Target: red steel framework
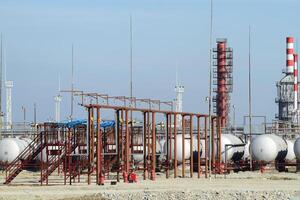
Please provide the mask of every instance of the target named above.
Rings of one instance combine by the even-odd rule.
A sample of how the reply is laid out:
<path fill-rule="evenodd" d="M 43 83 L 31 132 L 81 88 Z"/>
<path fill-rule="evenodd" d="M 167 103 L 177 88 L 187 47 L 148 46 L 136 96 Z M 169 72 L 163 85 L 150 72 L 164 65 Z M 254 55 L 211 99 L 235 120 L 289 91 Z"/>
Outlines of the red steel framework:
<path fill-rule="evenodd" d="M 204 159 L 200 159 L 200 140 L 197 144 L 198 152 L 198 159 L 197 163 L 194 163 L 193 158 L 193 152 L 192 143 L 190 147 L 191 155 L 189 159 L 185 159 L 182 163 L 181 177 L 186 177 L 186 164 L 189 165 L 189 177 L 193 177 L 194 167 L 196 167 L 199 179 L 203 172 L 201 166 L 204 165 L 204 171 L 206 179 L 208 175 L 208 131 L 209 127 L 208 122 L 208 115 L 202 115 L 202 114 L 178 112 L 127 107 L 95 104 L 82 105 L 88 109 L 88 120 L 90 124 L 94 123 L 94 113 L 97 113 L 97 128 L 100 120 L 102 110 L 114 110 L 116 114 L 117 124 L 117 145 L 118 149 L 117 158 L 117 182 L 122 178 L 124 182 L 128 182 L 130 176 L 136 169 L 132 167 L 133 165 L 132 153 L 134 144 L 131 143 L 133 135 L 129 128 L 129 121 L 128 112 L 140 112 L 143 116 L 143 166 L 139 169 L 143 171 L 143 180 L 149 179 L 156 180 L 156 174 L 157 163 L 156 154 L 156 141 L 157 137 L 156 126 L 156 115 L 164 115 L 166 122 L 166 141 L 167 149 L 166 162 L 162 164 L 166 174 L 166 178 L 170 178 L 170 170 L 174 168 L 174 178 L 178 177 L 177 145 L 177 141 L 176 137 L 178 133 L 176 121 L 176 116 L 179 115 L 183 116 L 182 131 L 183 135 L 182 140 L 182 158 L 185 154 L 184 150 L 185 140 L 188 139 L 192 142 L 194 132 L 192 121 L 195 117 L 197 121 L 196 133 L 198 139 L 204 138 L 206 146 Z M 89 169 L 88 178 L 88 183 L 91 184 L 91 176 L 96 169 L 96 183 L 100 185 L 104 184 L 104 166 L 103 161 L 105 158 L 101 151 L 94 151 L 95 146 L 99 149 L 103 144 L 103 140 L 95 139 L 95 136 L 100 136 L 96 138 L 101 138 L 101 129 L 93 130 L 92 126 L 88 126 L 89 141 L 96 141 L 96 144 L 90 144 L 88 147 L 89 157 L 92 158 L 97 157 L 96 165 L 92 165 Z M 212 136 L 214 140 L 213 144 L 217 145 L 212 147 L 214 156 L 212 158 L 213 168 L 213 172 L 220 173 L 219 164 L 221 160 L 221 152 L 220 143 L 221 139 L 220 122 L 219 118 L 213 116 L 211 125 L 212 131 Z M 204 125 L 203 134 L 201 134 L 200 123 L 200 119 L 204 119 Z M 189 118 L 190 122 L 188 128 L 184 118 Z M 174 159 L 172 159 L 172 154 L 174 154 Z M 119 177 L 121 173 L 123 177 Z M 174 145 L 172 150 L 172 144 Z"/>
<path fill-rule="evenodd" d="M 208 176 L 208 167 L 209 155 L 208 153 L 209 129 L 212 129 L 213 144 L 212 171 L 216 173 L 220 173 L 221 150 L 221 140 L 220 121 L 218 117 L 212 117 L 211 124 L 209 125 L 208 115 L 203 114 L 180 112 L 175 112 L 171 110 L 162 110 L 149 107 L 143 108 L 111 105 L 107 104 L 81 104 L 87 109 L 88 119 L 86 125 L 81 124 L 71 127 L 63 126 L 57 123 L 47 123 L 39 125 L 39 129 L 38 133 L 32 142 L 11 164 L 6 167 L 6 177 L 5 184 L 8 184 L 39 155 L 41 161 L 37 164 L 40 169 L 40 184 L 48 184 L 50 175 L 57 173 L 63 175 L 64 179 L 64 184 L 70 184 L 81 181 L 83 175 L 86 175 L 88 184 L 92 183 L 94 174 L 96 177 L 96 183 L 102 186 L 107 179 L 112 180 L 114 175 L 116 181 L 120 181 L 129 182 L 131 175 L 138 171 L 143 172 L 143 179 L 147 179 L 156 180 L 156 172 L 159 168 L 166 173 L 166 178 L 170 178 L 170 171 L 174 170 L 174 179 L 179 176 L 177 148 L 178 144 L 177 135 L 182 133 L 182 158 L 185 158 L 185 150 L 186 140 L 190 140 L 190 158 L 182 160 L 182 164 L 181 177 L 193 177 L 193 173 L 197 172 L 199 179 L 204 172 L 206 179 Z M 105 128 L 100 126 L 101 120 L 101 113 L 105 110 L 110 110 L 114 112 L 115 116 L 115 127 Z M 156 153 L 156 142 L 160 137 L 164 137 L 166 141 L 166 159 L 163 161 L 158 161 Z M 142 127 L 132 126 L 129 116 L 131 112 L 142 115 Z M 166 125 L 163 133 L 158 133 L 157 126 L 157 120 L 159 117 L 164 119 Z M 142 156 L 142 163 L 136 167 L 132 155 L 140 152 Z M 198 140 L 197 145 L 197 161 L 194 161 L 193 152 L 193 139 L 195 135 Z M 182 127 L 180 130 L 175 122 L 178 115 L 182 116 Z M 206 148 L 202 151 L 204 158 L 201 157 L 201 146 L 200 139 L 204 140 Z M 142 135 L 141 141 L 134 137 Z M 194 128 L 193 121 L 197 121 Z"/>
<path fill-rule="evenodd" d="M 214 70 L 214 85 L 216 85 L 216 88 L 214 88 L 214 92 L 216 92 L 216 96 L 213 99 L 214 103 L 214 111 L 219 118 L 220 118 L 221 122 L 220 121 L 221 128 L 225 128 L 228 126 L 229 120 L 230 101 L 230 97 L 229 93 L 233 92 L 232 91 L 232 83 L 233 85 L 232 76 L 232 48 L 227 48 L 227 39 L 217 39 L 217 48 L 212 49 L 214 53 L 213 58 L 217 60 L 213 63 L 215 67 Z"/>

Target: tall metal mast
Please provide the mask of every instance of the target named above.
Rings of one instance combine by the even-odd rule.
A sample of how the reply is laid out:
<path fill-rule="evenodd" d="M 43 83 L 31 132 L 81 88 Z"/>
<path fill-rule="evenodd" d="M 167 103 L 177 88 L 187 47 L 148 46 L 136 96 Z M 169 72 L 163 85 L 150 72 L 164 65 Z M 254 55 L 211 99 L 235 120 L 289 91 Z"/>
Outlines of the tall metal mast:
<path fill-rule="evenodd" d="M 210 47 L 209 56 L 209 126 L 211 125 L 211 113 L 212 95 L 212 42 L 213 24 L 213 0 L 211 0 L 210 3 L 211 10 L 210 11 L 210 26 L 209 43 L 209 49 Z M 212 158 L 212 148 L 209 148 L 209 177 L 211 180 L 211 176 Z M 211 127 L 209 127 L 209 136 L 210 135 L 209 139 L 210 147 L 212 146 L 213 138 L 211 137 L 212 135 Z"/>
<path fill-rule="evenodd" d="M 133 49 L 132 44 L 132 15 L 130 15 L 130 90 L 131 106 L 132 106 L 133 90 L 133 63 L 132 54 L 133 54 L 132 47 Z M 132 112 L 130 114 L 131 116 L 130 117 L 132 121 Z"/>
<path fill-rule="evenodd" d="M 73 94 L 74 90 L 74 46 L 72 43 L 72 62 L 71 77 L 71 110 L 70 119 L 72 122 L 73 118 L 73 114 L 74 98 L 74 92 Z"/>
<path fill-rule="evenodd" d="M 248 80 L 249 82 L 248 84 L 249 88 L 248 90 L 249 94 L 249 125 L 249 140 L 251 145 L 252 135 L 252 107 L 251 100 L 252 102 L 251 89 L 251 26 L 249 26 L 249 52 L 248 59 L 249 77 L 248 76 L 249 80 Z M 252 171 L 252 154 L 250 150 L 250 168 Z"/>

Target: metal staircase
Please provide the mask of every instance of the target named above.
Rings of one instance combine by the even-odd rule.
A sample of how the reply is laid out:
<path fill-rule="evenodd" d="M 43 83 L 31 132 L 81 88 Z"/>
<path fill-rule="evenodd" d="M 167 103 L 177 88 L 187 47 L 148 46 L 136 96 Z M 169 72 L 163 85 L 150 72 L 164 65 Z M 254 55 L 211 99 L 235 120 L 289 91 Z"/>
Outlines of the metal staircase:
<path fill-rule="evenodd" d="M 51 156 L 47 163 L 47 166 L 46 173 L 43 173 L 41 178 L 39 182 L 43 182 L 58 168 L 60 164 L 63 160 L 66 154 L 65 147 L 66 146 L 62 146 L 62 149 L 58 150 L 60 151 L 60 154 L 56 156 Z M 43 170 L 45 169 L 40 169 Z"/>
<path fill-rule="evenodd" d="M 5 184 L 9 184 L 34 158 L 43 150 L 44 146 L 43 137 L 42 132 L 37 136 L 36 136 L 32 142 L 6 167 L 6 179 L 4 183 Z"/>

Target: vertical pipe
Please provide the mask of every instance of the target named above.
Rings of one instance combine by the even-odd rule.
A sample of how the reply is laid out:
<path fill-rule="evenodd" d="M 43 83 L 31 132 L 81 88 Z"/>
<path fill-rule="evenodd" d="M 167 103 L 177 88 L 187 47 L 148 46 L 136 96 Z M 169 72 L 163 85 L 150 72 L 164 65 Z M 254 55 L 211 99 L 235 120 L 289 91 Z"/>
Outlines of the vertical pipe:
<path fill-rule="evenodd" d="M 151 173 L 150 160 L 150 155 L 151 155 L 150 153 L 152 152 L 151 145 L 152 139 L 151 141 L 150 132 L 150 112 L 147 112 L 147 130 L 148 144 L 148 148 L 147 163 L 147 169 L 149 177 Z"/>
<path fill-rule="evenodd" d="M 182 176 L 184 179 L 185 175 L 185 117 L 186 116 L 182 115 Z"/>
<path fill-rule="evenodd" d="M 147 169 L 147 112 L 144 112 L 143 115 L 144 120 L 143 127 L 143 138 L 144 142 L 142 143 L 144 143 L 143 148 L 143 161 L 144 173 L 144 177 L 143 177 L 145 181 L 147 178 L 147 172 L 148 174 Z"/>
<path fill-rule="evenodd" d="M 88 174 L 88 183 L 90 186 L 91 182 L 91 175 L 93 171 L 94 152 L 94 130 L 93 125 L 94 127 L 94 121 L 93 117 L 94 109 L 92 106 L 90 109 L 90 115 L 89 122 L 90 120 L 89 126 L 90 124 L 89 130 L 90 128 L 89 135 L 89 157 Z"/>
<path fill-rule="evenodd" d="M 151 179 L 154 180 L 156 179 L 155 168 L 156 170 L 156 137 L 155 122 L 155 112 L 152 112 L 152 175 Z"/>
<path fill-rule="evenodd" d="M 170 123 L 169 119 L 169 115 L 167 112 L 166 117 L 166 140 L 167 150 L 166 154 L 167 152 L 166 159 L 166 178 L 169 178 L 169 138 L 170 126 L 169 128 Z"/>
<path fill-rule="evenodd" d="M 190 115 L 190 176 L 192 179 L 193 175 L 193 164 L 194 166 L 193 159 L 193 124 L 192 119 L 193 121 L 193 115 Z"/>
<path fill-rule="evenodd" d="M 170 167 L 172 160 L 172 116 L 170 113 L 169 118 L 169 141 L 168 145 L 169 145 L 168 151 L 169 153 L 169 157 L 168 164 L 169 164 L 168 166 Z M 175 127 L 174 128 L 175 130 Z"/>
<path fill-rule="evenodd" d="M 204 126 L 205 132 L 205 178 L 208 178 L 208 155 L 209 157 L 208 152 L 208 132 L 207 127 L 208 129 L 207 121 L 208 123 L 207 116 L 205 116 L 205 128 Z"/>
<path fill-rule="evenodd" d="M 72 162 L 71 157 L 71 130 L 69 127 L 68 132 L 67 147 L 68 162 L 69 178 L 69 182 L 70 186 L 72 183 L 71 181 L 72 175 L 73 170 L 72 172 L 71 160 Z"/>
<path fill-rule="evenodd" d="M 125 170 L 127 175 L 129 174 L 129 170 L 130 166 L 128 165 L 130 165 L 129 160 L 129 132 L 128 121 L 129 123 L 128 114 L 128 110 L 125 110 L 125 121 L 126 131 L 125 135 L 126 133 L 125 138 L 125 161 L 126 159 Z"/>
<path fill-rule="evenodd" d="M 125 147 L 124 143 L 125 139 L 123 128 L 124 128 L 125 119 L 124 114 L 124 110 L 121 110 L 121 122 L 122 120 L 120 129 L 121 131 L 121 150 L 120 148 L 121 156 L 121 161 L 122 165 L 121 168 L 122 172 L 125 172 Z"/>
<path fill-rule="evenodd" d="M 116 110 L 116 119 L 117 123 L 115 124 L 117 124 L 116 129 L 117 135 L 116 140 L 117 138 L 117 151 L 118 149 L 117 156 L 117 163 L 118 167 L 117 172 L 117 182 L 121 181 L 120 180 L 120 156 L 121 152 L 120 145 L 120 110 Z"/>
<path fill-rule="evenodd" d="M 174 178 L 177 178 L 177 125 L 176 123 L 177 119 L 177 115 L 175 112 L 174 117 Z"/>
<path fill-rule="evenodd" d="M 198 154 L 197 152 L 198 162 L 198 178 L 200 178 L 201 172 L 201 157 L 200 153 L 201 147 L 200 145 L 201 143 L 200 139 L 201 141 L 200 130 L 200 117 L 197 117 L 197 146 Z M 202 154 L 204 151 L 203 149 Z"/>
<path fill-rule="evenodd" d="M 48 185 L 48 179 L 49 175 L 48 177 L 49 162 L 49 156 L 48 141 L 48 135 L 46 134 L 45 138 L 46 152 L 46 185 Z"/>
<path fill-rule="evenodd" d="M 101 164 L 102 160 L 101 155 L 101 147 L 102 139 L 100 133 L 100 110 L 101 109 L 97 108 L 97 131 L 96 150 L 96 161 L 97 159 L 96 168 L 96 181 L 97 185 L 100 185 L 101 183 L 101 168 L 102 168 Z"/>
<path fill-rule="evenodd" d="M 40 169 L 40 173 L 41 179 L 40 177 L 41 183 L 42 186 L 43 184 L 43 167 L 44 169 L 43 162 L 43 133 L 42 135 L 43 131 L 41 131 L 40 134 L 40 141 L 41 151 L 40 156 L 41 154 Z M 44 128 L 44 136 L 46 132 L 45 130 L 45 126 Z"/>
<path fill-rule="evenodd" d="M 67 152 L 68 154 L 67 149 L 67 142 L 66 131 L 64 127 L 63 129 L 63 138 L 65 142 L 64 143 L 64 147 L 66 156 L 64 158 L 64 185 L 66 185 L 67 179 Z M 90 108 L 88 108 L 88 125 L 87 129 L 88 127 L 87 131 L 89 134 L 90 130 Z M 89 153 L 89 150 L 87 150 L 88 151 Z M 88 149 L 88 147 L 86 148 Z M 88 143 L 87 144 L 88 146 Z"/>
<path fill-rule="evenodd" d="M 212 140 L 211 147 L 211 160 L 212 158 L 211 162 L 212 164 L 211 167 L 211 171 L 212 169 L 214 174 L 215 172 L 215 128 L 214 126 L 215 118 L 212 118 L 211 121 L 211 139 L 212 137 L 211 142 Z"/>

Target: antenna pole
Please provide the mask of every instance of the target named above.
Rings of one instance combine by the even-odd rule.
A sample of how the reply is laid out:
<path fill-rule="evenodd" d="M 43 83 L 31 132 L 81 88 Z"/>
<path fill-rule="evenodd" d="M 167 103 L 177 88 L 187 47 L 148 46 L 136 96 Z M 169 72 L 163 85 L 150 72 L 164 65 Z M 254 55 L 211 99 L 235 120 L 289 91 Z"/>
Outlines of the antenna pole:
<path fill-rule="evenodd" d="M 213 25 L 213 0 L 211 0 L 210 3 L 210 25 L 209 44 L 210 49 L 209 54 L 209 128 L 209 136 L 210 134 L 209 141 L 210 147 L 211 147 L 213 142 L 211 126 L 211 113 L 212 95 L 212 43 Z M 212 148 L 209 148 L 209 178 L 211 179 L 212 158 Z"/>
<path fill-rule="evenodd" d="M 71 110 L 70 119 L 72 122 L 73 118 L 73 113 L 74 97 L 74 93 L 73 95 L 74 91 L 74 46 L 72 43 L 72 63 L 71 78 Z"/>
<path fill-rule="evenodd" d="M 249 53 L 248 58 L 249 76 L 249 90 L 249 108 L 249 138 L 250 144 L 251 146 L 252 134 L 252 107 L 251 100 L 252 102 L 251 89 L 251 26 L 249 26 Z M 252 154 L 250 150 L 250 170 L 252 170 L 253 169 L 252 164 Z"/>
<path fill-rule="evenodd" d="M 58 75 L 58 92 L 60 95 L 61 87 L 61 83 L 60 76 L 60 72 Z"/>
<path fill-rule="evenodd" d="M 133 40 L 132 23 L 132 16 L 130 13 L 130 106 L 133 107 L 133 46 L 132 44 Z M 132 109 L 130 112 L 131 128 L 132 126 Z"/>

